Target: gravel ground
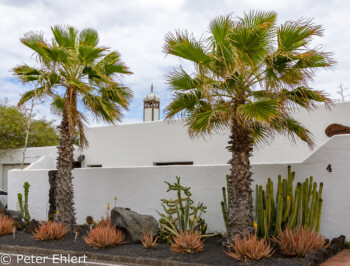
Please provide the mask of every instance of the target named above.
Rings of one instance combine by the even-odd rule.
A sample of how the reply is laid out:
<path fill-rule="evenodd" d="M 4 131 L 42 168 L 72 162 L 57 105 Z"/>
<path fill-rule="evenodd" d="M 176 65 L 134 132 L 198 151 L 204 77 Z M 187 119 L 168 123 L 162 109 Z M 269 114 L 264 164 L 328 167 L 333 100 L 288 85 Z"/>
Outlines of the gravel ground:
<path fill-rule="evenodd" d="M 205 246 L 203 251 L 196 254 L 179 254 L 170 250 L 170 245 L 166 243 L 158 243 L 156 250 L 147 250 L 143 248 L 142 244 L 135 244 L 127 243 L 123 245 L 104 249 L 94 249 L 87 246 L 82 237 L 83 233 L 79 236 L 78 240 L 74 243 L 74 236 L 71 234 L 66 235 L 64 239 L 60 240 L 44 241 L 38 241 L 33 239 L 31 234 L 25 233 L 21 231 L 17 231 L 15 240 L 12 235 L 0 236 L 0 244 L 4 245 L 29 246 L 50 249 L 70 250 L 82 252 L 89 252 L 119 256 L 142 257 L 186 262 L 210 265 L 284 265 L 302 265 L 304 259 L 282 257 L 278 254 L 274 254 L 273 257 L 259 261 L 252 261 L 242 262 L 234 260 L 223 252 L 223 247 L 221 244 L 222 237 L 218 236 L 206 238 L 204 242 Z"/>

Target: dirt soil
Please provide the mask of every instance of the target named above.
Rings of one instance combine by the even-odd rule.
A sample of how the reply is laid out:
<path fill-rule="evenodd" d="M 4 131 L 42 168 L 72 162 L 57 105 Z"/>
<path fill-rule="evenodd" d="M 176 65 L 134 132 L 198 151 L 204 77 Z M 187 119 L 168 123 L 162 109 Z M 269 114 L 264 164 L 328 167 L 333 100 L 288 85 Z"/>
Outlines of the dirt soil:
<path fill-rule="evenodd" d="M 0 245 L 30 246 L 48 249 L 54 249 L 69 250 L 82 252 L 89 252 L 112 255 L 120 256 L 153 258 L 165 260 L 179 261 L 209 265 L 281 265 L 285 266 L 290 265 L 302 265 L 304 260 L 297 258 L 292 258 L 284 257 L 278 254 L 274 254 L 273 257 L 259 261 L 247 261 L 243 262 L 235 260 L 224 253 L 224 249 L 221 243 L 222 239 L 222 236 L 217 236 L 206 238 L 204 242 L 205 246 L 203 251 L 196 254 L 180 254 L 170 250 L 170 245 L 165 242 L 159 243 L 155 250 L 150 250 L 144 249 L 141 243 L 137 244 L 127 243 L 120 246 L 102 249 L 94 249 L 86 245 L 85 241 L 83 240 L 82 235 L 86 235 L 83 231 L 76 242 L 74 242 L 74 234 L 67 234 L 62 240 L 40 241 L 32 239 L 32 234 L 25 233 L 22 231 L 17 231 L 15 240 L 11 235 L 0 236 Z"/>

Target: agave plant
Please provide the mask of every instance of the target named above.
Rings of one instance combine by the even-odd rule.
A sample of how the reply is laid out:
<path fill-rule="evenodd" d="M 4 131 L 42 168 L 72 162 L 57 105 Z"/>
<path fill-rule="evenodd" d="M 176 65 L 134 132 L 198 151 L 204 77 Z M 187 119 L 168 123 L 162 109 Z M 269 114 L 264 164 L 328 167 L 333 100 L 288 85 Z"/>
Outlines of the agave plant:
<path fill-rule="evenodd" d="M 13 219 L 3 214 L 0 214 L 0 236 L 13 233 L 12 232 L 15 227 L 15 223 Z"/>
<path fill-rule="evenodd" d="M 182 231 L 172 238 L 174 242 L 171 242 L 171 250 L 181 253 L 187 253 L 191 254 L 199 252 L 203 250 L 204 246 L 203 242 L 204 242 L 199 234 L 194 232 L 184 232 Z"/>
<path fill-rule="evenodd" d="M 312 232 L 309 228 L 305 228 L 301 227 L 295 229 L 291 229 L 287 227 L 282 233 L 281 229 L 277 237 L 272 237 L 273 241 L 275 241 L 279 246 L 282 254 L 289 256 L 305 257 L 306 254 L 312 250 L 317 250 L 321 248 L 326 248 L 331 244 L 326 244 L 325 238 L 317 232 Z"/>
<path fill-rule="evenodd" d="M 237 260 L 246 260 L 244 259 L 259 260 L 265 258 L 271 257 L 274 252 L 272 248 L 268 242 L 264 238 L 259 240 L 255 233 L 254 235 L 244 236 L 242 240 L 239 235 L 236 236 L 234 245 L 229 246 L 229 252 L 224 252 L 229 256 Z M 234 250 L 234 252 L 230 251 L 230 250 Z"/>
<path fill-rule="evenodd" d="M 68 231 L 68 227 L 62 223 L 58 223 L 53 221 L 48 221 L 46 222 L 41 222 L 38 228 L 34 229 L 33 236 L 34 240 L 47 240 L 60 239 L 64 237 L 67 233 Z"/>
<path fill-rule="evenodd" d="M 153 232 L 151 231 L 148 233 L 142 233 L 140 237 L 140 240 L 143 245 L 146 249 L 154 249 L 157 245 L 158 235 L 155 239 L 153 236 Z"/>

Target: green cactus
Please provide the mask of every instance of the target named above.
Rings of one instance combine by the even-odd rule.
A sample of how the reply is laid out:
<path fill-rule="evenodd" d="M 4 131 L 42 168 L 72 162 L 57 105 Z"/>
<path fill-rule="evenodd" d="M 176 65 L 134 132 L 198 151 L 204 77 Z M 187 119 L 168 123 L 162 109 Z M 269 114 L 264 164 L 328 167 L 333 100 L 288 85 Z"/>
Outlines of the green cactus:
<path fill-rule="evenodd" d="M 25 182 L 23 186 L 24 190 L 24 205 L 23 202 L 23 195 L 20 193 L 18 193 L 18 200 L 22 217 L 25 221 L 29 222 L 31 219 L 29 212 L 28 205 L 29 190 L 30 184 L 27 182 Z"/>
<path fill-rule="evenodd" d="M 293 191 L 293 184 L 295 177 L 295 172 L 292 172 L 290 166 L 288 166 L 288 178 L 283 180 L 280 174 L 278 177 L 277 191 L 274 197 L 272 178 L 268 178 L 265 191 L 262 186 L 256 185 L 255 212 L 255 219 L 257 223 L 257 234 L 260 236 L 270 237 L 269 236 L 278 234 L 279 229 L 284 230 L 287 226 L 290 228 L 294 228 L 298 226 L 302 226 L 318 232 L 320 228 L 320 224 L 322 207 L 322 199 L 323 183 L 320 183 L 318 191 L 317 188 L 317 183 L 313 181 L 313 177 L 308 178 L 307 177 L 303 183 L 298 183 Z"/>
<path fill-rule="evenodd" d="M 172 191 L 176 193 L 177 198 L 173 199 L 161 199 L 163 208 L 165 213 L 166 214 L 158 212 L 160 216 L 159 222 L 161 226 L 160 237 L 162 239 L 168 239 L 169 241 L 171 235 L 176 235 L 180 231 L 194 231 L 199 232 L 202 234 L 206 232 L 207 226 L 204 219 L 200 216 L 206 212 L 206 208 L 203 203 L 199 202 L 197 206 L 195 206 L 193 201 L 191 198 L 192 195 L 190 191 L 190 187 L 183 187 L 180 183 L 180 177 L 176 177 L 177 181 L 172 184 L 168 182 L 164 182 L 168 185 L 167 193 Z"/>
<path fill-rule="evenodd" d="M 223 201 L 221 201 L 221 205 L 222 213 L 226 229 L 227 229 L 228 225 L 227 226 L 228 210 L 230 202 L 230 196 L 228 186 L 229 188 L 229 183 L 228 185 L 229 179 L 229 175 L 226 175 L 226 184 L 227 182 L 226 188 L 224 187 L 222 187 Z M 226 192 L 227 190 L 227 194 Z"/>
<path fill-rule="evenodd" d="M 18 201 L 20 209 L 20 211 L 23 218 L 24 216 L 23 201 L 23 197 L 22 193 L 18 193 L 17 195 L 18 197 Z"/>

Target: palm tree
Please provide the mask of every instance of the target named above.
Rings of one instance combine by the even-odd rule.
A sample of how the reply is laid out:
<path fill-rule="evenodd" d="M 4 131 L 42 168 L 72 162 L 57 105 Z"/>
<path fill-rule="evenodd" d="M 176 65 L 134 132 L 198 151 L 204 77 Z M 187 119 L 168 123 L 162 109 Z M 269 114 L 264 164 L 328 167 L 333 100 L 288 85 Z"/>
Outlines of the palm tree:
<path fill-rule="evenodd" d="M 183 118 L 191 136 L 205 135 L 226 130 L 231 131 L 227 149 L 232 155 L 229 182 L 230 199 L 228 221 L 228 242 L 233 241 L 236 234 L 243 235 L 253 231 L 252 176 L 250 169 L 250 159 L 254 146 L 271 141 L 276 134 L 285 134 L 293 140 L 300 139 L 313 147 L 312 134 L 299 122 L 294 119 L 292 115 L 295 108 L 315 109 L 317 102 L 325 103 L 329 107 L 332 103 L 325 93 L 310 88 L 308 84 L 317 69 L 331 67 L 334 62 L 329 54 L 312 45 L 313 36 L 322 36 L 322 28 L 308 20 L 289 21 L 279 26 L 276 25 L 277 13 L 253 11 L 234 21 L 231 16 L 219 16 L 210 23 L 208 37 L 197 40 L 185 30 L 166 34 L 164 50 L 166 54 L 171 54 L 194 64 L 193 72 L 188 72 L 180 65 L 168 74 L 167 79 L 173 94 L 173 99 L 166 109 L 166 118 L 170 119 L 179 116 Z"/>
<path fill-rule="evenodd" d="M 125 64 L 121 61 L 119 53 L 98 45 L 99 41 L 98 33 L 94 29 L 88 28 L 84 29 L 79 33 L 74 27 L 66 26 L 55 26 L 51 28 L 54 37 L 51 42 L 46 41 L 42 33 L 34 32 L 27 32 L 21 40 L 22 43 L 34 51 L 38 65 L 33 67 L 25 64 L 14 67 L 13 74 L 24 83 L 34 83 L 35 88 L 24 93 L 19 102 L 19 107 L 31 99 L 49 100 L 53 111 L 60 113 L 62 118 L 59 128 L 60 132 L 60 144 L 58 148 L 56 197 L 57 209 L 60 214 L 58 219 L 73 228 L 75 224 L 75 214 L 74 210 L 72 177 L 73 153 L 73 141 L 75 133 L 79 132 L 80 144 L 81 148 L 87 147 L 88 143 L 84 132 L 86 121 L 85 115 L 87 111 L 92 113 L 95 118 L 110 123 L 122 120 L 122 109 L 127 109 L 133 94 L 130 89 L 119 84 L 123 75 L 132 74 Z"/>

